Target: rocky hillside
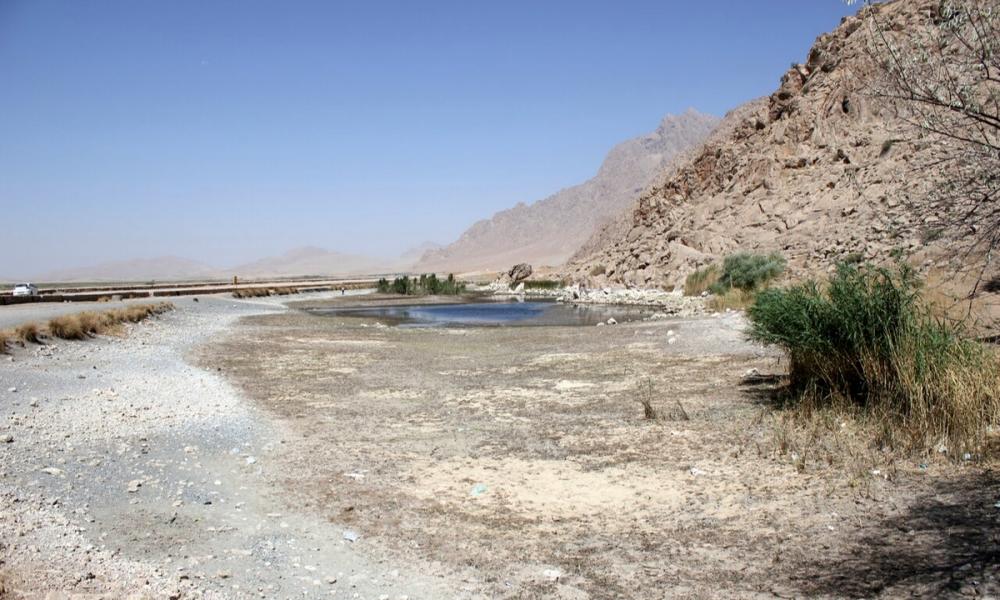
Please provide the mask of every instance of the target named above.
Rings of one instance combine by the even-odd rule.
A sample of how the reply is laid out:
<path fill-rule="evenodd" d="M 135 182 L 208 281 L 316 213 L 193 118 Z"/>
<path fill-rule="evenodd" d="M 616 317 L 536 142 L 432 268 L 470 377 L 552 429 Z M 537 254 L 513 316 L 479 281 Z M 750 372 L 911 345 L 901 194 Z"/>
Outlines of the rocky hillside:
<path fill-rule="evenodd" d="M 942 264 L 954 257 L 940 233 L 935 215 L 912 210 L 909 201 L 926 195 L 935 175 L 920 168 L 934 149 L 897 118 L 893 110 L 870 94 L 880 73 L 868 50 L 872 38 L 867 19 L 870 11 L 895 35 L 906 35 L 931 27 L 936 2 L 929 0 L 898 0 L 863 9 L 859 16 L 845 18 L 835 30 L 818 38 L 803 64 L 796 64 L 782 77 L 780 86 L 765 102 L 754 105 L 724 135 L 707 143 L 690 161 L 639 198 L 623 225 L 611 226 L 595 235 L 570 261 L 565 272 L 579 281 L 670 288 L 681 285 L 690 270 L 737 250 L 780 251 L 788 260 L 793 273 L 814 273 L 828 269 L 836 260 L 850 257 L 882 260 L 905 255 L 916 265 Z"/>
<path fill-rule="evenodd" d="M 648 191 L 664 184 L 680 169 L 700 155 L 706 147 L 721 141 L 732 135 L 734 129 L 742 124 L 744 120 L 767 105 L 767 98 L 760 98 L 744 104 L 728 112 L 711 133 L 703 142 L 680 154 L 662 171 L 654 175 L 650 184 L 643 191 Z M 632 227 L 634 210 L 643 194 L 637 194 L 628 206 L 609 219 L 600 227 L 577 249 L 572 258 L 589 256 L 627 236 Z"/>
<path fill-rule="evenodd" d="M 450 245 L 427 253 L 415 267 L 417 271 L 502 271 L 517 263 L 526 262 L 536 265 L 561 265 L 602 225 L 621 212 L 680 154 L 702 143 L 719 122 L 719 118 L 689 110 L 678 116 L 668 115 L 654 133 L 621 143 L 610 151 L 595 177 L 582 184 L 566 189 L 530 205 L 522 203 L 476 223 Z"/>

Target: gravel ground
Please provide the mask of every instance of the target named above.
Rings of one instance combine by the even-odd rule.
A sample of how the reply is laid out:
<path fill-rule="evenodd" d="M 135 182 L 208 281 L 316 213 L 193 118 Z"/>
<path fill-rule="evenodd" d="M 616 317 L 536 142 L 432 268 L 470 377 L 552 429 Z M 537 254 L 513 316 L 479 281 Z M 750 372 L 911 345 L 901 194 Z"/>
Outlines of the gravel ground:
<path fill-rule="evenodd" d="M 202 297 L 201 301 L 177 299 L 178 311 L 133 327 L 123 338 L 102 338 L 82 343 L 56 343 L 19 349 L 0 363 L 0 578 L 14 597 L 46 597 L 50 592 L 101 594 L 105 596 L 238 598 L 245 597 L 331 597 L 373 598 L 440 597 L 442 582 L 366 559 L 342 528 L 286 507 L 281 495 L 261 484 L 261 470 L 284 442 L 287 432 L 262 416 L 217 374 L 193 367 L 184 359 L 191 349 L 229 328 L 238 317 L 285 310 L 278 300 L 237 301 L 222 297 Z"/>

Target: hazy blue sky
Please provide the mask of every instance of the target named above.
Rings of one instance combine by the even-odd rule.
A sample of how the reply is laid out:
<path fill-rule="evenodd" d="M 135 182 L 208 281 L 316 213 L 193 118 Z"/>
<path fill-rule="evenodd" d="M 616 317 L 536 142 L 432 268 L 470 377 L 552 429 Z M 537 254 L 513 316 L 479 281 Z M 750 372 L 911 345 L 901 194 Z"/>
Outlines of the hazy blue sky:
<path fill-rule="evenodd" d="M 473 221 L 520 201 L 531 202 L 591 176 L 612 144 L 654 129 L 663 115 L 690 107 L 720 115 L 743 101 L 772 92 L 790 63 L 803 60 L 814 38 L 852 11 L 841 0 L 691 1 L 429 1 L 281 2 L 0 0 L 0 207 L 3 226 L 0 277 L 114 259 L 176 254 L 223 266 L 309 244 L 346 251 L 391 255 L 426 239 L 448 243 Z"/>

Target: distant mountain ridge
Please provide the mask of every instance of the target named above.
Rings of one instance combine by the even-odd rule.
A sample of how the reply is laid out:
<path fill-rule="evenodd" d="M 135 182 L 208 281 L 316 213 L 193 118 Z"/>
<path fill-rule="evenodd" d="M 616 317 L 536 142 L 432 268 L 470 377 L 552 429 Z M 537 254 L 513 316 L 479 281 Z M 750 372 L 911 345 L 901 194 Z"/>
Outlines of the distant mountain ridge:
<path fill-rule="evenodd" d="M 264 258 L 228 268 L 215 267 L 195 260 L 173 256 L 107 262 L 89 266 L 61 269 L 42 274 L 33 280 L 49 282 L 94 281 L 174 281 L 208 279 L 227 279 L 235 275 L 243 278 L 306 276 L 344 276 L 389 273 L 408 270 L 424 251 L 438 246 L 430 242 L 426 242 L 396 258 L 379 258 L 338 252 L 311 246 L 296 248 L 278 256 Z"/>
<path fill-rule="evenodd" d="M 166 256 L 153 258 L 105 262 L 87 267 L 60 269 L 43 274 L 38 281 L 97 281 L 128 280 L 145 281 L 157 279 L 172 280 L 214 278 L 220 275 L 219 269 L 191 259 L 173 256 Z"/>
<path fill-rule="evenodd" d="M 666 115 L 655 132 L 617 144 L 608 154 L 595 176 L 586 182 L 563 190 L 530 205 L 521 203 L 474 224 L 454 242 L 443 248 L 427 252 L 414 268 L 420 271 L 486 271 L 506 269 L 513 263 L 526 262 L 536 265 L 561 265 L 600 227 L 626 209 L 653 180 L 666 169 L 677 156 L 701 144 L 720 122 L 719 118 L 690 109 L 680 115 Z"/>
<path fill-rule="evenodd" d="M 305 275 L 349 275 L 380 272 L 391 269 L 390 261 L 359 255 L 342 253 L 308 246 L 294 249 L 278 256 L 266 258 L 234 267 L 231 271 L 235 274 L 247 277 L 271 277 Z"/>

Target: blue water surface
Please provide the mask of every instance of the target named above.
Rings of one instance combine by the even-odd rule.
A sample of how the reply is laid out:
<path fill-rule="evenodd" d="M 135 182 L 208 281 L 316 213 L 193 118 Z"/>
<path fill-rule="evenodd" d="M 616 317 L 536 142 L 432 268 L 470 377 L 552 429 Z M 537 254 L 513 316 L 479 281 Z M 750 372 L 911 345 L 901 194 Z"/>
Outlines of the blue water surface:
<path fill-rule="evenodd" d="M 331 309 L 319 309 L 311 312 L 324 315 L 365 317 L 380 319 L 404 327 L 449 326 L 505 326 L 560 325 L 594 325 L 612 318 L 620 322 L 640 319 L 650 314 L 651 310 L 639 307 L 582 305 L 565 304 L 548 301 L 515 301 L 503 302 L 492 301 L 446 304 L 406 305 L 388 305 L 357 308 Z"/>

